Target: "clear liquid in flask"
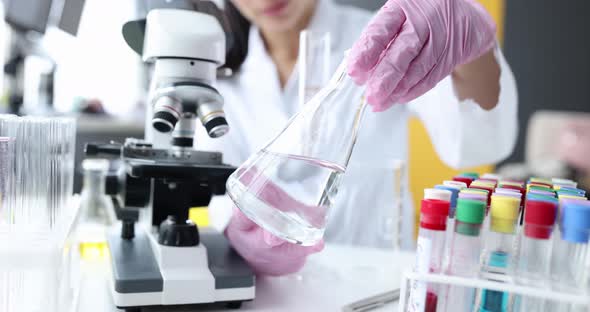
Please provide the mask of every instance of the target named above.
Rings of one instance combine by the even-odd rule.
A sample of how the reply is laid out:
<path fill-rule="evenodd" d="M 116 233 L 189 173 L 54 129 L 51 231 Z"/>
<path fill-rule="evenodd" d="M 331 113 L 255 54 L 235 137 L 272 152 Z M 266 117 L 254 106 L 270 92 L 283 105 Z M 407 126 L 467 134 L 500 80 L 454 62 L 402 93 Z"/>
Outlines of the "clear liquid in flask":
<path fill-rule="evenodd" d="M 306 157 L 273 153 L 263 149 L 254 157 L 256 161 L 239 168 L 228 181 L 227 192 L 240 210 L 249 218 L 268 231 L 277 236 L 290 242 L 306 246 L 314 245 L 320 241 L 323 236 L 326 224 L 327 216 L 337 194 L 341 175 L 345 171 L 342 167 L 332 163 Z"/>

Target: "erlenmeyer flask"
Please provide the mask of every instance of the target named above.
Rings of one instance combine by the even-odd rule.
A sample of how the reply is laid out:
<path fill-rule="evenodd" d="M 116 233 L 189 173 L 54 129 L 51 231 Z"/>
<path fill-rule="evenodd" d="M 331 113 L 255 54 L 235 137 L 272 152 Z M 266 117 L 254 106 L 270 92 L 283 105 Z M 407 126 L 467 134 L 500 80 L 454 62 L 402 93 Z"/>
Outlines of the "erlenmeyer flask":
<path fill-rule="evenodd" d="M 338 190 L 341 174 L 345 171 L 354 146 L 361 120 L 366 104 L 363 94 L 364 88 L 357 86 L 347 74 L 346 57 L 327 85 L 318 92 L 268 145 L 252 156 L 229 177 L 227 184 L 227 191 L 237 207 L 250 219 L 271 233 L 288 241 L 303 245 L 312 245 L 318 242 L 323 236 L 329 211 L 334 202 Z"/>
<path fill-rule="evenodd" d="M 299 107 L 310 101 L 313 96 L 327 84 L 332 73 L 330 68 L 331 64 L 331 59 L 330 55 L 331 49 L 331 32 L 321 32 L 305 30 L 300 33 L 299 45 L 298 70 L 299 77 L 298 94 L 300 103 Z"/>

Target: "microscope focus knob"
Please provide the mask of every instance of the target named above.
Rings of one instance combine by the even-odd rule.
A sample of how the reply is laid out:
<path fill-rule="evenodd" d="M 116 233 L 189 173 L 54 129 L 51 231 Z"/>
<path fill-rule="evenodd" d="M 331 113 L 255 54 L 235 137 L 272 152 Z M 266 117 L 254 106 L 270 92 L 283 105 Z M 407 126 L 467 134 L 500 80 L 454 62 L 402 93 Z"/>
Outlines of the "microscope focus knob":
<path fill-rule="evenodd" d="M 168 218 L 161 223 L 159 230 L 158 243 L 165 246 L 180 247 L 196 246 L 199 245 L 199 233 L 197 227 L 193 222 L 189 220 L 182 222 L 177 221 L 175 217 L 169 215 Z"/>

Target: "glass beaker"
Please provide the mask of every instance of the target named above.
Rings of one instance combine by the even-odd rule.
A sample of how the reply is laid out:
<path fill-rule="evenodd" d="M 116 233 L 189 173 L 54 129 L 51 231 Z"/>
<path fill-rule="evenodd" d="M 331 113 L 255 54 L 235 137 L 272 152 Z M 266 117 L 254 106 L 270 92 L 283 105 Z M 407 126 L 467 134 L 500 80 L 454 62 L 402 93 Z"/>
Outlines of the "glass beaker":
<path fill-rule="evenodd" d="M 14 156 L 13 146 L 11 138 L 0 136 L 0 226 L 6 226 L 9 224 L 10 210 L 10 202 L 13 197 L 10 191 L 13 182 L 12 179 L 12 166 L 11 161 Z"/>
<path fill-rule="evenodd" d="M 361 120 L 366 104 L 364 97 L 364 88 L 355 84 L 346 72 L 347 63 L 345 58 L 327 85 L 323 88 L 291 119 L 286 127 L 264 148 L 252 156 L 231 175 L 227 182 L 227 191 L 237 207 L 250 219 L 271 233 L 290 242 L 307 246 L 317 244 L 323 236 L 329 211 L 334 202 L 340 182 L 341 174 L 345 171 L 355 143 Z"/>
<path fill-rule="evenodd" d="M 106 159 L 85 159 L 82 163 L 84 173 L 83 188 L 81 193 L 80 208 L 80 218 L 77 231 L 80 253 L 83 259 L 87 260 L 103 256 L 107 248 L 106 243 L 106 228 L 112 224 L 116 218 L 114 215 L 114 208 L 110 199 L 105 190 L 109 163 Z"/>

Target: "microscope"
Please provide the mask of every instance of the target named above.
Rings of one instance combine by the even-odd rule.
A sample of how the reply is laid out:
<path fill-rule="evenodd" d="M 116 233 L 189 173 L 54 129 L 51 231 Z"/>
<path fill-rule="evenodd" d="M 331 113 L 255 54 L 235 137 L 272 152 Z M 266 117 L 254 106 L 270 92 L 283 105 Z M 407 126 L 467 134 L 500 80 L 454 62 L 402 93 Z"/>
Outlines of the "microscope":
<path fill-rule="evenodd" d="M 118 160 L 119 170 L 108 175 L 106 190 L 112 198 L 121 227 L 108 235 L 107 241 L 110 253 L 112 277 L 111 290 L 115 305 L 128 311 L 140 311 L 144 306 L 181 305 L 222 302 L 229 308 L 239 308 L 242 302 L 254 299 L 255 290 L 255 276 L 244 260 L 233 250 L 222 233 L 200 228 L 187 217 L 191 207 L 208 205 L 212 195 L 224 195 L 226 180 L 236 168 L 223 164 L 221 153 L 195 150 L 194 132 L 200 122 L 212 139 L 222 136 L 230 130 L 223 111 L 223 98 L 214 87 L 218 67 L 225 62 L 225 33 L 217 19 L 211 15 L 194 11 L 175 9 L 152 9 L 145 20 L 128 22 L 123 28 L 124 38 L 131 48 L 142 55 L 144 61 L 155 63 L 149 97 L 145 140 L 127 139 L 124 144 L 87 144 L 86 156 L 111 156 Z"/>

